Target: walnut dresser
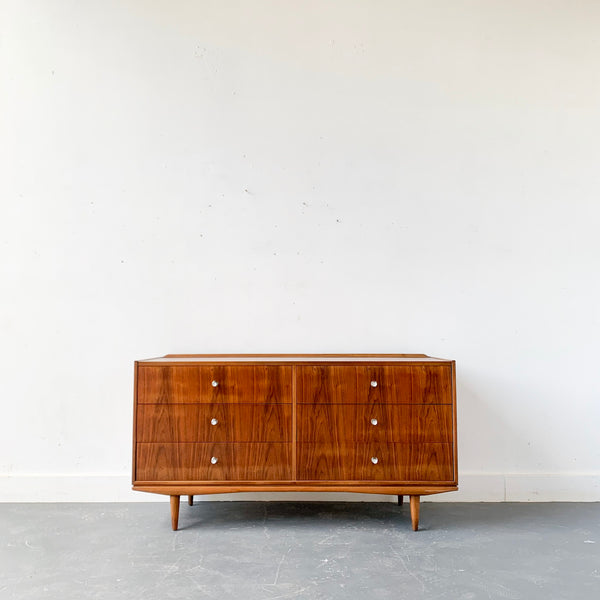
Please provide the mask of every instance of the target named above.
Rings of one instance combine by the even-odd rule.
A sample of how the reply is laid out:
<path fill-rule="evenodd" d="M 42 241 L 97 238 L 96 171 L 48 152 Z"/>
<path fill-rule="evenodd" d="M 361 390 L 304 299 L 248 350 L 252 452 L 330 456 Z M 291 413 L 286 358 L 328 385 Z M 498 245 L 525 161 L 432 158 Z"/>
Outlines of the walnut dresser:
<path fill-rule="evenodd" d="M 398 495 L 399 505 L 408 494 L 413 529 L 418 530 L 420 496 L 457 490 L 457 458 L 455 362 L 419 354 L 402 355 L 172 355 L 135 362 L 135 390 L 133 456 L 133 490 L 170 495 L 172 528 L 177 530 L 180 495 L 187 495 L 191 505 L 195 494 L 258 491 L 340 491 Z"/>

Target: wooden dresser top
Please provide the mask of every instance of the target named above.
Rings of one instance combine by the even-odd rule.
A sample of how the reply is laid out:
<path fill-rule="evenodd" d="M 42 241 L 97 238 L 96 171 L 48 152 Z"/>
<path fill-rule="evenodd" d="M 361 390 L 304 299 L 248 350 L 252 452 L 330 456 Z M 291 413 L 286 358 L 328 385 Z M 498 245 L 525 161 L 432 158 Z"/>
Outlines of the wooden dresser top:
<path fill-rule="evenodd" d="M 451 364 L 452 360 L 431 357 L 424 354 L 169 354 L 162 357 L 141 360 L 137 363 L 144 364 L 167 363 L 171 364 L 175 363 L 188 364 L 192 363 L 207 364 L 220 364 L 224 363 L 239 364 L 254 364 L 258 363 L 275 365 L 301 363 L 310 364 L 338 364 L 342 363 L 349 364 L 372 363 L 390 364 L 403 363 L 417 364 L 422 363 L 442 363 Z"/>

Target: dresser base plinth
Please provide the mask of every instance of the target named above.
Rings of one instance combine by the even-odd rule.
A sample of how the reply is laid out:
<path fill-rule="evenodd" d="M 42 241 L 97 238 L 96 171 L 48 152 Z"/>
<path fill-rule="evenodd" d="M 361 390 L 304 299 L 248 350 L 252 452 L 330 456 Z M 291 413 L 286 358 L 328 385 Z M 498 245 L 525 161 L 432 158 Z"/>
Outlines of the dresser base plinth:
<path fill-rule="evenodd" d="M 141 482 L 133 485 L 132 490 L 165 495 L 186 495 L 190 496 L 199 495 L 252 492 L 338 492 L 363 493 L 403 496 L 422 496 L 459 490 L 457 485 L 430 486 L 424 485 L 408 485 L 394 484 L 384 485 L 376 483 L 366 485 L 329 483 L 325 484 L 281 484 L 227 483 L 222 484 L 185 482 L 167 482 L 161 483 Z"/>

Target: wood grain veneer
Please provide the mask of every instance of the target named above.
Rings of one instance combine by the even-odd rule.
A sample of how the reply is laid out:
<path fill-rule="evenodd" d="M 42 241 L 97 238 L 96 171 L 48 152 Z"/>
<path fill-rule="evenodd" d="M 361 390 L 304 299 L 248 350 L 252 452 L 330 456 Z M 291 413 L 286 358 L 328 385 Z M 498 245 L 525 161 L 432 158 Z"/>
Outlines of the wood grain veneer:
<path fill-rule="evenodd" d="M 452 482 L 454 478 L 453 467 L 453 444 L 443 443 L 415 443 L 411 444 L 375 442 L 369 443 L 343 443 L 299 443 L 298 448 L 298 480 L 310 480 L 387 481 Z"/>
<path fill-rule="evenodd" d="M 216 443 L 138 443 L 138 475 L 142 480 L 157 481 L 190 480 L 200 481 L 287 480 L 291 479 L 291 444 L 281 443 Z M 213 458 L 218 459 L 215 464 L 210 463 Z"/>
<path fill-rule="evenodd" d="M 292 432 L 292 405 L 268 403 L 262 404 L 230 404 L 215 402 L 208 404 L 146 404 L 138 406 L 138 442 L 259 442 L 280 441 L 291 442 Z"/>
<path fill-rule="evenodd" d="M 418 529 L 420 495 L 457 490 L 456 413 L 455 362 L 419 354 L 351 355 L 213 355 L 173 355 L 136 362 L 134 376 L 133 489 L 171 496 L 172 527 L 177 528 L 180 495 L 188 495 L 188 503 L 193 506 L 193 495 L 245 491 L 344 491 L 409 495 L 413 528 Z"/>
<path fill-rule="evenodd" d="M 317 404 L 313 405 L 297 405 L 297 441 L 302 442 L 403 442 L 408 443 L 441 442 L 451 443 L 453 439 L 453 414 L 451 405 L 438 405 L 346 404 Z"/>
<path fill-rule="evenodd" d="M 138 371 L 138 403 L 210 403 L 221 402 L 226 403 L 291 402 L 292 367 L 268 366 L 264 365 L 248 366 L 213 365 L 214 366 L 178 365 L 171 366 L 142 364 Z"/>
<path fill-rule="evenodd" d="M 452 375 L 450 366 L 426 366 L 320 366 L 303 366 L 298 368 L 298 402 L 311 404 L 328 403 L 385 403 L 400 404 L 423 403 L 444 403 L 451 404 L 451 391 Z M 378 383 L 375 387 L 371 385 L 372 381 Z"/>

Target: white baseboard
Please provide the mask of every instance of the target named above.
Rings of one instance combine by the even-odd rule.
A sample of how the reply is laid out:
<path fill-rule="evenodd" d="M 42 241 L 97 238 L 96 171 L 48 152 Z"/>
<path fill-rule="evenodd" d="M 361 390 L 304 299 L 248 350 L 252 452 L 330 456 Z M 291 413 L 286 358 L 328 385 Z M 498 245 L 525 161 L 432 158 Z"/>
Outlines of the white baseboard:
<path fill-rule="evenodd" d="M 600 502 L 600 474 L 500 474 L 462 473 L 459 478 L 459 491 L 425 497 L 423 501 L 464 502 L 552 502 L 557 501 L 576 502 Z M 132 491 L 130 477 L 122 474 L 88 475 L 25 475 L 0 475 L 0 502 L 147 502 L 166 501 L 168 497 Z M 303 500 L 358 501 L 397 501 L 394 496 L 342 493 L 303 493 L 299 492 L 265 493 L 249 493 L 196 496 L 197 500 L 270 500 L 299 501 Z"/>

